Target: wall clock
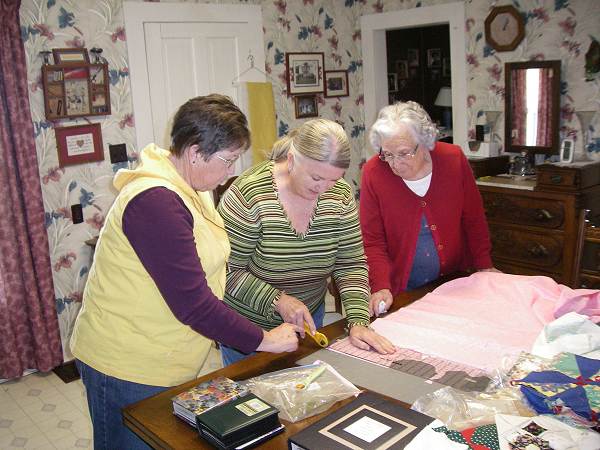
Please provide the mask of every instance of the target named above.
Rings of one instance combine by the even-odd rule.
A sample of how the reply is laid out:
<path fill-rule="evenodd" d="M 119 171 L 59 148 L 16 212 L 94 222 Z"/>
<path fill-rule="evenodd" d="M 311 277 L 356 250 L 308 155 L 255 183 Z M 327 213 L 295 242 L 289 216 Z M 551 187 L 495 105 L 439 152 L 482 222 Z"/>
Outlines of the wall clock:
<path fill-rule="evenodd" d="M 513 51 L 519 44 L 525 35 L 524 18 L 515 7 L 511 5 L 505 5 L 492 8 L 485 21 L 485 32 L 486 42 L 497 51 Z"/>

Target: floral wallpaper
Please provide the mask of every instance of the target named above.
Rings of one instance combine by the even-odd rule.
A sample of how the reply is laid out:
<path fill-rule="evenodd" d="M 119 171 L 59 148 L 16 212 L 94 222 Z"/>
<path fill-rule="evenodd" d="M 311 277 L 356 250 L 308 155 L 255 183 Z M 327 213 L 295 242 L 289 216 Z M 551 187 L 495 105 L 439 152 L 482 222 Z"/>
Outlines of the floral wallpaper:
<path fill-rule="evenodd" d="M 134 148 L 135 123 L 133 115 L 122 4 L 122 0 L 23 0 L 21 7 L 21 32 L 27 54 L 31 109 L 44 200 L 46 223 L 53 269 L 56 301 L 65 358 L 72 359 L 67 345 L 81 301 L 83 289 L 91 261 L 91 249 L 84 241 L 97 235 L 115 195 L 111 182 L 114 173 L 121 167 L 135 165 L 138 149 Z M 289 51 L 325 51 L 325 70 L 348 69 L 350 97 L 318 99 L 319 115 L 342 123 L 351 139 L 353 163 L 346 176 L 359 194 L 360 169 L 366 154 L 360 20 L 362 15 L 450 3 L 446 0 L 240 0 L 240 4 L 260 4 L 262 8 L 266 64 L 266 69 L 274 85 L 275 95 L 278 131 L 281 136 L 301 123 L 294 116 L 293 100 L 285 95 L 285 53 Z M 580 139 L 580 127 L 574 114 L 575 110 L 598 110 L 600 102 L 600 81 L 597 77 L 585 82 L 585 55 L 592 39 L 600 40 L 600 2 L 589 0 L 523 0 L 511 2 L 525 15 L 527 36 L 514 52 L 497 53 L 484 43 L 484 20 L 493 4 L 510 4 L 510 1 L 465 0 L 467 39 L 465 43 L 468 64 L 467 101 L 470 128 L 481 122 L 484 110 L 504 110 L 504 62 L 537 59 L 561 59 L 562 63 L 561 137 Z M 90 118 L 90 122 L 101 123 L 106 159 L 102 162 L 59 168 L 52 122 L 45 121 L 39 51 L 63 47 L 101 47 L 109 64 L 112 115 Z M 126 143 L 129 159 L 127 163 L 109 164 L 108 144 Z M 71 220 L 70 204 L 82 203 L 84 223 L 74 225 Z M 64 124 L 68 126 L 88 122 L 80 118 Z M 598 127 L 598 116 L 590 129 L 593 137 Z M 214 0 L 201 3 L 239 3 L 234 0 L 225 2 Z M 495 130 L 503 130 L 502 118 Z"/>

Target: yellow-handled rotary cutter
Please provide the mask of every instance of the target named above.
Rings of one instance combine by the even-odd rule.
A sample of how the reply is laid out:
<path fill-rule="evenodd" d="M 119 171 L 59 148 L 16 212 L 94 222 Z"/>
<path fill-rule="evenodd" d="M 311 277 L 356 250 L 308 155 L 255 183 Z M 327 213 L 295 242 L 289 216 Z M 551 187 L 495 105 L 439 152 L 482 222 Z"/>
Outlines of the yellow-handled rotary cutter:
<path fill-rule="evenodd" d="M 304 326 L 305 331 L 319 346 L 324 347 L 324 348 L 328 346 L 328 339 L 324 334 L 319 332 L 314 332 L 316 333 L 312 334 L 309 327 L 307 323 L 305 321 Z"/>

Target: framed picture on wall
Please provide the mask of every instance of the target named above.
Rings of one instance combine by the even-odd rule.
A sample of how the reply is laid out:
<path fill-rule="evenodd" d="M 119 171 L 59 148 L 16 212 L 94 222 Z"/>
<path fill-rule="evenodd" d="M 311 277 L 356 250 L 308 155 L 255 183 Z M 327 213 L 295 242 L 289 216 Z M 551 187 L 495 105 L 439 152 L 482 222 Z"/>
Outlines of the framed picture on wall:
<path fill-rule="evenodd" d="M 403 80 L 410 78 L 409 77 L 409 68 L 408 61 L 406 60 L 398 60 L 400 61 L 396 61 L 396 70 L 398 77 L 398 79 Z"/>
<path fill-rule="evenodd" d="M 450 62 L 450 58 L 448 57 L 444 58 L 443 57 L 442 70 L 442 76 L 445 77 L 451 77 L 451 71 Z"/>
<path fill-rule="evenodd" d="M 286 53 L 286 58 L 287 90 L 289 95 L 308 93 L 319 93 L 324 92 L 324 52 L 316 52 L 314 53 Z"/>
<path fill-rule="evenodd" d="M 388 92 L 397 92 L 398 90 L 398 78 L 396 73 L 388 73 Z"/>
<path fill-rule="evenodd" d="M 348 74 L 346 70 L 337 70 L 333 71 L 325 71 L 325 97 L 342 97 L 349 96 L 348 78 Z"/>
<path fill-rule="evenodd" d="M 419 49 L 415 48 L 409 48 L 407 51 L 407 58 L 409 66 L 410 67 L 418 67 L 419 65 Z"/>
<path fill-rule="evenodd" d="M 294 97 L 295 107 L 295 114 L 296 118 L 301 118 L 318 117 L 318 112 L 317 99 L 316 95 L 299 95 Z"/>
<path fill-rule="evenodd" d="M 104 159 L 103 145 L 102 140 L 101 127 L 99 123 L 82 125 L 65 127 L 58 127 L 54 128 L 58 153 L 59 166 L 62 167 L 69 165 L 80 164 L 89 162 L 100 161 Z"/>
<path fill-rule="evenodd" d="M 442 60 L 441 49 L 437 48 L 433 49 L 428 49 L 427 52 L 427 64 L 428 68 L 441 68 L 442 66 Z"/>
<path fill-rule="evenodd" d="M 74 64 L 89 63 L 89 56 L 86 48 L 54 48 L 52 52 L 55 64 Z"/>

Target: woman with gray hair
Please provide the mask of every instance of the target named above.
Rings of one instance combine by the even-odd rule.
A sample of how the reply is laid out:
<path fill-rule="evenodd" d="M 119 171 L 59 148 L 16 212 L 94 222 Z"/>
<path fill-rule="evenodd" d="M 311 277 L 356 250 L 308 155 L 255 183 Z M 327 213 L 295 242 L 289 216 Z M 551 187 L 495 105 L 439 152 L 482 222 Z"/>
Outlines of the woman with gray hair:
<path fill-rule="evenodd" d="M 322 326 L 327 280 L 332 275 L 345 308 L 351 342 L 362 350 L 372 348 L 381 353 L 391 353 L 394 349 L 390 342 L 370 329 L 368 273 L 358 219 L 358 212 L 351 187 L 342 178 L 350 163 L 350 145 L 343 128 L 332 120 L 316 119 L 307 122 L 274 144 L 272 159 L 257 165 L 240 176 L 224 195 L 218 207 L 231 241 L 231 251 L 224 302 L 265 330 L 269 330 L 285 322 L 302 327 L 306 323 L 312 332 Z M 226 346 L 221 347 L 224 366 L 237 361 L 248 355 Z"/>
<path fill-rule="evenodd" d="M 462 269 L 494 270 L 490 255 L 491 247 L 488 228 L 480 195 L 468 162 L 459 146 L 436 141 L 437 129 L 422 106 L 415 102 L 410 101 L 383 107 L 370 131 L 370 143 L 379 154 L 367 162 L 363 169 L 360 208 L 360 218 L 370 277 L 371 296 L 369 308 L 371 315 L 378 315 L 389 308 L 395 295 L 405 290 L 414 289 L 445 275 Z"/>

